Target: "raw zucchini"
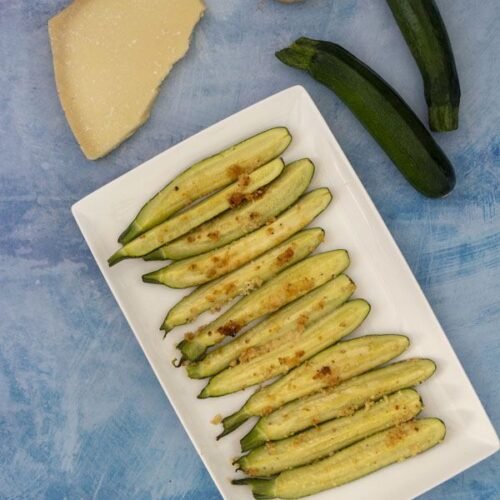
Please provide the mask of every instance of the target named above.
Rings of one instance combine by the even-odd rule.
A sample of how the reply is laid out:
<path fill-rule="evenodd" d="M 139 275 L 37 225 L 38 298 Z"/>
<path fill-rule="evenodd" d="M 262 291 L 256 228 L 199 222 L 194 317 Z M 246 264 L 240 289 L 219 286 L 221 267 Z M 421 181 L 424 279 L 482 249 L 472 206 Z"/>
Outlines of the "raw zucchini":
<path fill-rule="evenodd" d="M 223 419 L 224 435 L 232 431 L 252 416 L 263 416 L 271 413 L 286 403 L 324 389 L 335 386 L 343 381 L 367 371 L 392 359 L 402 353 L 409 345 L 409 339 L 401 335 L 370 335 L 341 342 L 323 351 L 271 384 L 257 391 L 252 395 L 238 412 Z M 244 450 L 248 448 L 243 440 Z"/>
<path fill-rule="evenodd" d="M 349 258 L 346 250 L 335 250 L 310 257 L 282 272 L 264 285 L 243 298 L 215 320 L 200 329 L 196 333 L 187 335 L 185 340 L 178 345 L 184 357 L 189 360 L 195 360 L 201 357 L 207 348 L 220 342 L 227 336 L 234 336 L 245 326 L 252 321 L 274 311 L 313 290 L 344 270 L 348 264 Z"/>
<path fill-rule="evenodd" d="M 346 303 L 304 330 L 293 330 L 256 348 L 256 357 L 233 367 L 228 368 L 211 379 L 198 397 L 203 398 L 220 396 L 238 391 L 263 382 L 276 376 L 284 374 L 321 351 L 329 347 L 352 332 L 364 321 L 370 310 L 369 304 L 365 300 L 357 299 Z"/>
<path fill-rule="evenodd" d="M 290 132 L 285 127 L 276 127 L 249 138 L 215 155 L 196 163 L 177 176 L 149 201 L 143 207 L 129 226 L 122 234 L 119 239 L 120 243 L 125 244 L 131 241 L 141 234 L 164 221 L 173 214 L 198 199 L 208 194 L 226 186 L 235 181 L 243 174 L 248 174 L 260 166 L 280 156 L 283 151 L 287 148 L 291 140 Z"/>
<path fill-rule="evenodd" d="M 330 455 L 339 450 L 371 435 L 414 418 L 422 409 L 422 403 L 419 395 L 414 389 L 407 389 L 382 399 L 358 411 L 352 415 L 332 420 L 287 439 L 261 446 L 242 457 L 236 463 L 245 473 L 251 476 L 270 476 L 285 470 L 307 464 Z"/>
<path fill-rule="evenodd" d="M 353 55 L 338 45 L 333 43 L 300 38 L 290 47 L 280 51 L 275 55 L 285 64 L 308 71 L 314 78 L 328 87 L 345 103 L 379 144 L 415 189 L 428 197 L 442 197 L 449 193 L 455 185 L 455 176 L 453 168 L 447 157 L 415 114 L 388 83 Z"/>
<path fill-rule="evenodd" d="M 213 218 L 244 200 L 246 196 L 261 196 L 261 188 L 279 176 L 285 166 L 281 159 L 276 159 L 257 169 L 248 175 L 242 177 L 234 183 L 183 212 L 154 227 L 128 243 L 117 251 L 108 261 L 110 266 L 126 258 L 142 256 L 171 241 L 187 233 L 192 229 Z"/>
<path fill-rule="evenodd" d="M 426 359 L 410 359 L 379 368 L 349 380 L 337 386 L 287 404 L 270 414 L 260 419 L 254 427 L 242 440 L 242 448 L 248 449 L 258 446 L 267 441 L 283 439 L 299 431 L 329 420 L 347 415 L 371 401 L 393 392 L 419 384 L 434 374 L 436 366 L 433 361 Z"/>
<path fill-rule="evenodd" d="M 217 310 L 236 296 L 245 295 L 258 288 L 282 271 L 293 264 L 303 259 L 312 252 L 324 239 L 324 231 L 318 227 L 300 232 L 288 240 L 251 262 L 227 275 L 196 289 L 189 295 L 185 297 L 170 310 L 162 325 L 161 329 L 167 332 L 176 326 L 190 322 L 207 310 Z"/>
<path fill-rule="evenodd" d="M 153 278 L 158 282 L 174 288 L 185 288 L 203 284 L 218 278 L 238 268 L 279 244 L 306 226 L 318 215 L 323 211 L 330 202 L 332 198 L 328 188 L 320 188 L 309 193 L 300 198 L 295 204 L 269 224 L 225 246 L 200 255 L 175 262 L 147 276 Z M 165 247 L 161 247 L 158 252 L 163 251 Z M 147 256 L 146 260 L 154 260 Z"/>
<path fill-rule="evenodd" d="M 340 275 L 276 312 L 251 329 L 229 342 L 208 353 L 201 361 L 187 365 L 187 371 L 190 378 L 203 378 L 211 376 L 231 365 L 235 365 L 243 360 L 253 358 L 259 351 L 257 347 L 270 341 L 293 332 L 301 331 L 320 319 L 346 301 L 352 294 L 356 287 L 347 275 Z"/>
<path fill-rule="evenodd" d="M 280 473 L 275 479 L 249 479 L 235 480 L 232 484 L 250 484 L 255 498 L 266 499 L 275 498 L 292 499 L 306 496 L 339 486 L 367 475 L 391 464 L 403 461 L 429 449 L 443 441 L 446 433 L 446 428 L 443 422 L 436 418 L 427 418 L 404 423 L 373 435 L 337 452 L 332 456 L 311 464 Z"/>
<path fill-rule="evenodd" d="M 302 159 L 287 166 L 280 177 L 267 187 L 262 197 L 239 207 L 208 222 L 184 236 L 157 250 L 165 258 L 176 260 L 207 252 L 220 247 L 237 239 L 272 221 L 274 217 L 293 204 L 306 189 L 310 182 L 314 172 L 314 166 L 310 160 Z M 147 258 L 155 258 L 156 251 Z"/>
<path fill-rule="evenodd" d="M 454 57 L 446 28 L 437 6 L 434 0 L 386 0 L 422 74 L 429 117 L 429 124 L 432 131 L 450 131 L 458 128 L 460 95 L 460 87 Z"/>

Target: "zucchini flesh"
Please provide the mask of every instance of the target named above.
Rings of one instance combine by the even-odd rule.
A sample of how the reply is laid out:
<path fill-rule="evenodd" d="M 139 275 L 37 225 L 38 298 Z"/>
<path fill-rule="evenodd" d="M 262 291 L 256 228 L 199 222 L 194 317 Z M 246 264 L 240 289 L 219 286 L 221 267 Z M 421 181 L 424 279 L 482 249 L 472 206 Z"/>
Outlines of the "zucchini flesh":
<path fill-rule="evenodd" d="M 239 411 L 223 420 L 224 435 L 233 430 L 252 416 L 263 416 L 271 413 L 286 403 L 324 389 L 338 385 L 343 381 L 367 371 L 394 358 L 408 348 L 410 339 L 401 335 L 369 335 L 342 342 L 324 350 L 273 383 L 255 392 L 247 401 Z M 246 435 L 241 442 L 244 449 L 248 449 L 248 439 Z"/>
<path fill-rule="evenodd" d="M 349 108 L 378 143 L 414 188 L 424 195 L 431 197 L 442 197 L 449 193 L 455 185 L 455 176 L 453 168 L 447 157 L 415 114 L 391 86 L 372 70 L 353 55 L 338 45 L 333 43 L 300 38 L 290 47 L 280 51 L 275 55 L 285 64 L 308 71 L 312 77 L 332 90 Z"/>
<path fill-rule="evenodd" d="M 228 185 L 237 180 L 241 174 L 248 174 L 260 166 L 280 156 L 283 151 L 287 148 L 291 140 L 290 132 L 285 127 L 276 127 L 253 136 L 215 155 L 196 163 L 177 176 L 149 201 L 144 205 L 135 218 L 119 238 L 120 243 L 125 244 L 131 241 L 143 233 L 164 221 L 173 214 L 198 199 Z"/>
<path fill-rule="evenodd" d="M 178 345 L 184 357 L 189 360 L 195 360 L 202 356 L 207 348 L 220 342 L 227 336 L 234 336 L 245 326 L 252 321 L 276 310 L 323 284 L 341 272 L 348 265 L 349 259 L 346 250 L 335 250 L 310 257 L 282 272 L 261 287 L 243 298 L 215 320 L 193 334 L 189 335 Z"/>
<path fill-rule="evenodd" d="M 188 232 L 192 229 L 228 210 L 247 196 L 260 196 L 261 188 L 279 176 L 285 166 L 281 159 L 276 159 L 259 168 L 250 174 L 241 176 L 239 180 L 222 190 L 204 200 L 185 211 L 149 230 L 120 248 L 108 261 L 109 265 L 113 265 L 126 258 L 142 256 Z"/>
<path fill-rule="evenodd" d="M 289 438 L 256 448 L 247 455 L 240 458 L 237 462 L 238 466 L 247 474 L 251 476 L 270 476 L 288 469 L 304 465 L 325 457 L 362 439 L 376 433 L 414 418 L 422 409 L 422 403 L 419 395 L 415 390 L 407 389 L 382 399 L 367 407 L 357 411 L 352 415 L 330 421 Z"/>
<path fill-rule="evenodd" d="M 327 207 L 332 198 L 328 188 L 320 188 L 309 193 L 300 198 L 295 204 L 269 224 L 225 246 L 200 255 L 175 262 L 149 275 L 158 282 L 174 288 L 185 288 L 200 285 L 218 278 L 236 269 L 278 245 L 306 226 Z M 155 260 L 146 255 L 145 260 Z M 165 246 L 157 250 L 162 252 Z"/>
<path fill-rule="evenodd" d="M 428 107 L 430 128 L 434 131 L 448 131 L 457 129 L 459 119 L 460 87 L 454 57 L 446 28 L 437 6 L 434 0 L 407 0 L 403 2 L 399 0 L 386 0 L 420 70 L 424 84 L 425 96 Z"/>
<path fill-rule="evenodd" d="M 238 391 L 250 386 L 258 384 L 279 375 L 283 375 L 295 367 L 354 331 L 364 320 L 370 311 L 370 306 L 365 300 L 357 299 L 346 303 L 305 330 L 293 330 L 284 334 L 257 348 L 256 357 L 248 361 L 227 369 L 212 378 L 200 394 L 200 398 L 220 396 Z"/>
<path fill-rule="evenodd" d="M 188 365 L 187 371 L 190 378 L 203 378 L 211 376 L 244 359 L 248 359 L 254 356 L 258 351 L 255 347 L 292 332 L 301 331 L 320 319 L 346 301 L 352 294 L 356 287 L 349 277 L 342 274 L 281 309 L 257 325 L 231 341 L 208 353 L 202 360 Z"/>
<path fill-rule="evenodd" d="M 387 394 L 419 384 L 429 378 L 435 372 L 436 366 L 433 361 L 426 359 L 410 359 L 383 367 L 353 378 L 337 386 L 290 403 L 280 408 L 271 414 L 261 418 L 250 432 L 246 435 L 242 441 L 247 449 L 260 445 L 267 441 L 282 439 L 322 422 L 348 415 L 368 402 L 379 398 Z"/>
<path fill-rule="evenodd" d="M 195 229 L 186 235 L 161 248 L 157 251 L 166 258 L 177 260 L 207 252 L 227 244 L 259 228 L 273 220 L 273 218 L 293 204 L 307 188 L 312 178 L 314 171 L 314 166 L 310 160 L 304 159 L 292 163 L 287 166 L 280 177 L 267 187 L 262 197 L 251 202 L 245 203 L 241 206 L 206 223 Z M 155 258 L 156 251 L 147 258 Z"/>
<path fill-rule="evenodd" d="M 283 472 L 273 479 L 246 479 L 233 481 L 233 484 L 250 484 L 255 498 L 278 498 L 288 499 L 306 496 L 339 486 L 365 476 L 391 464 L 403 461 L 427 450 L 442 442 L 446 433 L 446 428 L 443 422 L 436 418 L 425 418 L 404 423 L 373 435 L 337 452 L 332 456 L 314 463 Z"/>
<path fill-rule="evenodd" d="M 176 326 L 190 322 L 208 309 L 217 310 L 236 296 L 247 294 L 261 286 L 286 268 L 303 259 L 312 252 L 324 239 L 324 231 L 318 228 L 314 228 L 299 233 L 280 245 L 239 269 L 215 281 L 198 288 L 184 298 L 170 310 L 162 325 L 161 329 L 167 332 Z"/>

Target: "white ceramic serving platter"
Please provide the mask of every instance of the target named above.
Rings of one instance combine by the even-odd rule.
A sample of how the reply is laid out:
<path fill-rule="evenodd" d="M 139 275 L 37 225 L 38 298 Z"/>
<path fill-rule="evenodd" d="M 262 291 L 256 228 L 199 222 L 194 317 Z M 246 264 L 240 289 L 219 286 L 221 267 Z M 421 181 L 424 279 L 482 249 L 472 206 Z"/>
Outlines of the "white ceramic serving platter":
<path fill-rule="evenodd" d="M 372 306 L 371 314 L 356 334 L 377 333 L 405 333 L 411 338 L 411 347 L 402 357 L 429 357 L 437 362 L 437 373 L 419 388 L 425 404 L 424 415 L 442 418 L 447 426 L 447 437 L 441 445 L 408 461 L 394 465 L 335 490 L 335 499 L 401 499 L 415 497 L 478 462 L 498 450 L 498 438 L 482 406 L 424 295 L 383 221 L 313 101 L 303 87 L 295 86 L 268 98 L 212 126 L 164 152 L 77 202 L 72 208 L 74 216 L 109 286 L 120 306 L 160 383 L 221 493 L 227 499 L 251 499 L 252 495 L 248 486 L 232 486 L 229 479 L 237 477 L 230 460 L 239 455 L 239 439 L 255 424 L 254 419 L 220 441 L 215 439 L 221 428 L 210 423 L 215 414 L 228 415 L 238 409 L 253 391 L 252 389 L 226 397 L 204 400 L 195 399 L 206 382 L 187 379 L 184 368 L 175 369 L 170 361 L 178 355 L 174 346 L 191 327 L 174 330 L 163 340 L 158 328 L 168 310 L 187 292 L 141 282 L 141 275 L 160 267 L 159 263 L 128 260 L 109 269 L 106 260 L 118 248 L 117 237 L 147 200 L 176 175 L 193 163 L 249 136 L 274 126 L 287 126 L 294 139 L 283 156 L 287 162 L 304 157 L 310 157 L 317 167 L 311 188 L 326 186 L 332 191 L 334 199 L 331 205 L 313 224 L 326 229 L 326 239 L 319 249 L 347 248 L 353 261 L 347 272 L 358 285 L 357 295 L 368 300 Z M 319 500 L 333 497 L 332 490 L 310 497 Z M 204 315 L 195 325 L 205 323 L 210 315 Z"/>

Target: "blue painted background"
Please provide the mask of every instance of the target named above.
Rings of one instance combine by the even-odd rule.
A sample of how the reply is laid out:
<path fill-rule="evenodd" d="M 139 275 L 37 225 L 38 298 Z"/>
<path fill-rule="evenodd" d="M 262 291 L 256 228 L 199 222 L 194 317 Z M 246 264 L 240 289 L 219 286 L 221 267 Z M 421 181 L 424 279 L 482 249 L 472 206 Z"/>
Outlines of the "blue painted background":
<path fill-rule="evenodd" d="M 442 0 L 438 2 L 450 33 L 462 84 L 461 130 L 436 137 L 457 168 L 457 188 L 448 199 L 436 201 L 425 199 L 412 190 L 342 104 L 326 89 L 299 72 L 279 64 L 272 53 L 302 34 L 338 41 L 369 63 L 394 85 L 424 120 L 426 116 L 420 75 L 383 0 L 309 0 L 299 5 L 281 5 L 272 0 L 207 0 L 208 11 L 198 28 L 188 56 L 176 67 L 161 92 L 150 120 L 134 137 L 107 158 L 97 162 L 86 161 L 70 133 L 55 93 L 46 21 L 66 4 L 66 0 L 0 0 L 0 498 L 124 498 L 213 499 L 220 497 L 171 408 L 99 272 L 71 216 L 69 207 L 81 197 L 195 132 L 256 101 L 293 84 L 303 84 L 316 101 L 391 230 L 430 301 L 497 429 L 500 416 L 499 368 L 500 282 L 500 64 L 500 11 L 497 0 Z M 498 454 L 425 495 L 426 499 L 500 499 Z"/>

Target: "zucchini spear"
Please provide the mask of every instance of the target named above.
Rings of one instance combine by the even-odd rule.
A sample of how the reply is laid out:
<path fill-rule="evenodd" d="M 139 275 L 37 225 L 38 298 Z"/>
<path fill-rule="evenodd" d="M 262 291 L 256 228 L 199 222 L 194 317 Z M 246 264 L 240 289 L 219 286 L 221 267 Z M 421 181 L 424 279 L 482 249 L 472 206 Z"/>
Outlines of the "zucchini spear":
<path fill-rule="evenodd" d="M 436 131 L 448 131 L 457 129 L 459 120 L 460 87 L 453 53 L 446 28 L 437 6 L 434 0 L 386 0 L 420 70 L 424 82 L 425 96 L 428 107 L 428 117 L 431 130 Z"/>
<path fill-rule="evenodd" d="M 347 415 L 360 408 L 368 402 L 375 400 L 387 394 L 419 384 L 429 378 L 435 372 L 436 366 L 433 361 L 426 359 L 410 359 L 373 370 L 344 382 L 336 387 L 329 388 L 322 392 L 299 399 L 283 406 L 269 415 L 262 417 L 248 434 L 241 441 L 243 451 L 259 446 L 267 441 L 283 439 L 299 431 L 329 420 Z"/>
<path fill-rule="evenodd" d="M 242 205 L 204 224 L 182 237 L 164 246 L 147 256 L 148 260 L 153 260 L 159 256 L 175 260 L 182 259 L 213 250 L 233 241 L 272 221 L 274 217 L 292 205 L 303 193 L 307 188 L 312 178 L 314 171 L 314 164 L 309 159 L 301 159 L 286 166 L 281 176 L 267 187 L 262 197 Z"/>
<path fill-rule="evenodd" d="M 218 278 L 240 267 L 284 241 L 306 226 L 327 207 L 332 198 L 328 188 L 319 188 L 303 196 L 293 205 L 273 221 L 266 225 L 231 243 L 203 254 L 184 259 L 173 263 L 146 276 L 154 278 L 158 282 L 173 288 L 185 288 L 200 285 Z M 167 245 L 146 256 L 144 260 L 156 260 L 149 257 L 155 254 L 162 254 Z"/>
<path fill-rule="evenodd" d="M 294 400 L 325 389 L 333 387 L 350 378 L 365 372 L 390 360 L 401 354 L 409 345 L 409 339 L 401 335 L 370 335 L 341 342 L 321 352 L 301 365 L 280 378 L 275 382 L 257 391 L 252 395 L 238 412 L 225 418 L 222 422 L 224 430 L 220 437 L 227 434 L 235 429 L 252 416 L 263 416 L 271 413 L 285 404 Z"/>
<path fill-rule="evenodd" d="M 304 330 L 292 330 L 256 348 L 256 357 L 248 361 L 227 369 L 213 377 L 199 395 L 200 398 L 220 396 L 238 391 L 263 382 L 276 376 L 284 374 L 321 351 L 329 347 L 352 332 L 364 321 L 370 310 L 369 304 L 362 299 L 349 301 Z"/>
<path fill-rule="evenodd" d="M 257 347 L 288 334 L 301 331 L 334 310 L 351 296 L 356 287 L 347 275 L 340 275 L 281 309 L 230 342 L 225 344 L 210 352 L 201 360 L 187 365 L 187 372 L 190 378 L 203 378 L 211 376 L 234 364 L 254 357 L 259 351 Z"/>
<path fill-rule="evenodd" d="M 349 108 L 378 143 L 412 186 L 427 197 L 441 197 L 450 193 L 455 184 L 455 174 L 451 163 L 417 116 L 389 84 L 352 54 L 337 44 L 305 38 L 300 38 L 291 46 L 276 53 L 279 60 L 288 65 L 309 72 L 312 77 L 332 90 Z"/>
<path fill-rule="evenodd" d="M 184 357 L 189 360 L 195 360 L 201 357 L 209 347 L 221 342 L 226 336 L 234 336 L 245 326 L 252 321 L 276 310 L 316 288 L 340 273 L 346 268 L 349 262 L 349 258 L 346 250 L 336 250 L 312 256 L 296 264 L 290 268 L 282 272 L 258 289 L 244 297 L 219 317 L 193 334 L 187 334 L 185 339 L 178 345 Z"/>
<path fill-rule="evenodd" d="M 235 462 L 247 475 L 260 477 L 274 475 L 285 470 L 307 464 L 330 455 L 339 450 L 375 433 L 407 421 L 415 417 L 422 409 L 422 403 L 419 395 L 414 389 L 408 389 L 395 393 L 359 410 L 352 415 L 332 420 L 289 438 L 258 447 Z"/>
<path fill-rule="evenodd" d="M 148 230 L 161 223 L 176 212 L 202 197 L 228 185 L 237 180 L 240 175 L 250 173 L 260 166 L 280 156 L 288 146 L 291 140 L 290 132 L 284 127 L 276 127 L 253 136 L 221 152 L 194 164 L 177 176 L 149 201 L 143 207 L 132 222 L 119 238 L 119 243 L 126 244 Z"/>
<path fill-rule="evenodd" d="M 191 322 L 199 315 L 208 310 L 217 310 L 236 296 L 247 294 L 260 287 L 280 272 L 301 260 L 314 251 L 324 239 L 324 232 L 320 227 L 303 231 L 246 265 L 219 279 L 196 289 L 189 295 L 185 297 L 168 312 L 161 329 L 167 332 L 175 326 Z M 146 275 L 142 280 L 147 281 L 151 279 Z"/>
<path fill-rule="evenodd" d="M 185 234 L 191 230 L 245 200 L 245 196 L 260 196 L 260 188 L 274 180 L 283 171 L 284 165 L 282 159 L 276 159 L 245 176 L 241 176 L 238 181 L 172 218 L 154 227 L 128 243 L 113 254 L 108 260 L 110 267 L 126 258 L 143 256 L 161 246 Z"/>
<path fill-rule="evenodd" d="M 405 460 L 429 449 L 443 441 L 446 431 L 444 423 L 436 418 L 427 418 L 404 423 L 373 435 L 337 452 L 332 456 L 311 464 L 280 473 L 275 479 L 253 479 L 247 478 L 233 481 L 233 484 L 249 484 L 255 498 L 264 499 L 276 498 L 291 499 L 311 495 L 349 482 L 367 475 L 391 464 Z"/>

